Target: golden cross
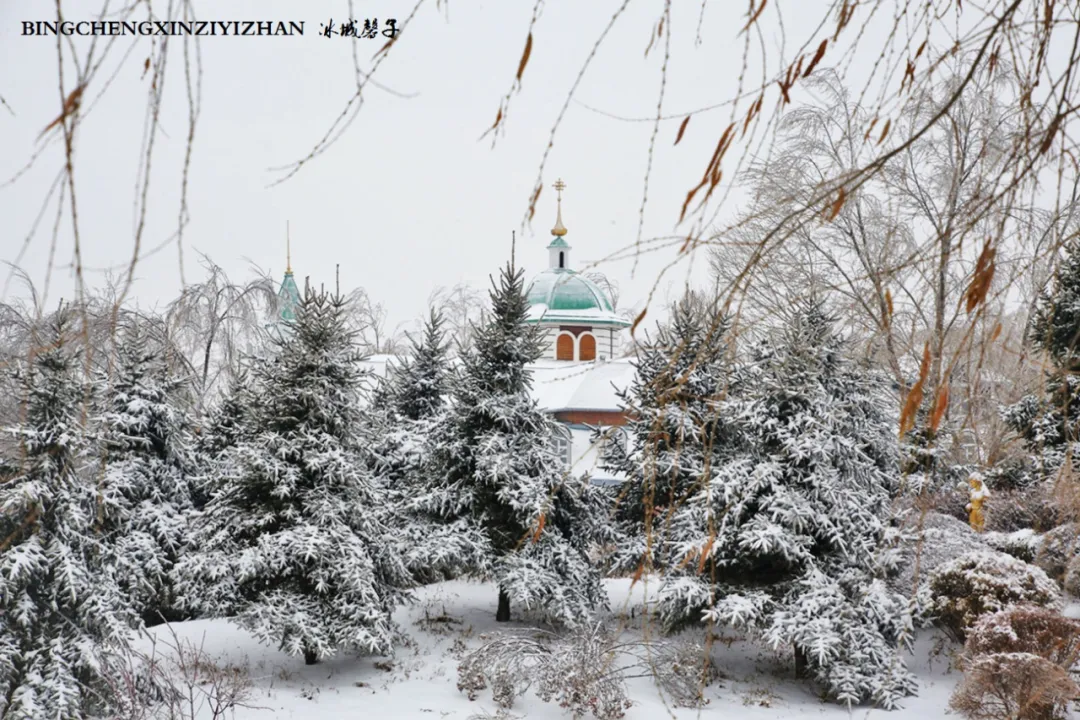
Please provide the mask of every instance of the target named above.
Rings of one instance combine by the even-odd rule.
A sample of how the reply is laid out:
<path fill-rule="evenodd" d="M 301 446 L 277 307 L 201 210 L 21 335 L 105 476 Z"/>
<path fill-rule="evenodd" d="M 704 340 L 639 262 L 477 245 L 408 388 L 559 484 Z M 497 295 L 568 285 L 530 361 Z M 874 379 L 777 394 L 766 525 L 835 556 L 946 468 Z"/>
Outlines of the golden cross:
<path fill-rule="evenodd" d="M 561 192 L 566 186 L 564 182 L 560 178 L 555 182 L 553 186 L 556 190 L 558 194 L 558 199 L 561 203 Z"/>

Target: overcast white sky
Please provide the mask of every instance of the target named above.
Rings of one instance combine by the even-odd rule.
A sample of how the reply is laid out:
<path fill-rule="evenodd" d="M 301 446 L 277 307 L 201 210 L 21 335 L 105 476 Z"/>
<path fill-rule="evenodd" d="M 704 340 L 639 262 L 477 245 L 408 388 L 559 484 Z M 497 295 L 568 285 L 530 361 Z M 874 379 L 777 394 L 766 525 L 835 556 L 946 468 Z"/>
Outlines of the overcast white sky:
<path fill-rule="evenodd" d="M 279 276 L 284 269 L 286 221 L 291 222 L 294 271 L 329 284 L 339 262 L 344 287 L 361 286 L 390 309 L 393 322 L 412 322 L 437 286 L 466 282 L 481 288 L 509 255 L 511 231 L 519 228 L 552 124 L 594 42 L 620 3 L 607 0 L 551 0 L 543 6 L 521 92 L 514 97 L 505 131 L 493 150 L 489 140 L 479 141 L 513 79 L 525 40 L 533 3 L 462 0 L 424 6 L 376 77 L 408 99 L 369 87 L 365 110 L 336 146 L 282 185 L 268 187 L 277 175 L 269 169 L 299 159 L 320 138 L 353 91 L 351 45 L 360 42 L 365 63 L 383 41 L 320 37 L 319 23 L 347 19 L 347 2 L 227 1 L 195 4 L 202 19 L 303 20 L 305 37 L 202 37 L 203 97 L 189 184 L 191 221 L 185 235 L 187 281 L 199 277 L 197 251 L 206 253 L 238 280 L 252 261 Z M 556 202 L 550 184 L 560 177 L 567 183 L 563 209 L 576 268 L 628 246 L 636 238 L 651 122 L 620 122 L 572 102 L 544 173 L 545 189 L 530 233 L 518 237 L 517 260 L 531 272 L 545 267 Z M 0 91 L 12 112 L 0 106 L 0 183 L 13 175 L 37 149 L 46 148 L 35 166 L 14 185 L 0 188 L 0 260 L 14 261 L 61 163 L 60 142 L 37 141 L 38 134 L 59 113 L 55 37 L 21 37 L 21 21 L 55 17 L 52 1 L 0 3 Z M 135 224 L 133 202 L 148 79 L 141 78 L 150 39 L 118 38 L 107 77 L 130 43 L 136 45 L 109 90 L 82 125 L 76 160 L 80 226 L 86 268 L 122 266 L 131 256 Z M 665 114 L 676 114 L 733 97 L 742 57 L 746 2 L 713 2 L 705 10 L 701 46 L 694 43 L 700 3 L 676 4 Z M 655 113 L 663 48 L 643 54 L 664 4 L 637 1 L 617 23 L 576 92 L 578 101 L 617 115 L 646 118 Z M 694 117 L 680 146 L 671 147 L 680 119 L 662 122 L 644 224 L 645 237 L 672 234 L 684 195 L 700 176 L 730 113 L 722 109 Z M 145 247 L 156 247 L 174 230 L 187 118 L 178 38 L 174 38 L 154 170 Z M 133 295 L 142 305 L 168 301 L 180 288 L 177 248 L 173 244 L 140 262 Z M 764 43 L 778 48 L 786 31 L 789 59 L 830 5 L 816 1 L 786 5 L 783 28 L 773 19 L 763 18 Z M 601 266 L 623 289 L 623 305 L 641 304 L 658 268 L 675 254 L 646 257 L 632 278 L 630 260 Z M 66 220 L 61 227 L 50 301 L 71 291 L 71 230 Z M 43 283 L 48 267 L 50 215 L 20 263 L 36 282 Z M 354 17 L 405 20 L 412 0 L 355 2 Z M 91 2 L 65 4 L 69 19 L 92 19 Z M 699 283 L 707 276 L 702 256 L 692 276 Z M 671 276 L 676 289 L 687 278 L 683 270 Z"/>

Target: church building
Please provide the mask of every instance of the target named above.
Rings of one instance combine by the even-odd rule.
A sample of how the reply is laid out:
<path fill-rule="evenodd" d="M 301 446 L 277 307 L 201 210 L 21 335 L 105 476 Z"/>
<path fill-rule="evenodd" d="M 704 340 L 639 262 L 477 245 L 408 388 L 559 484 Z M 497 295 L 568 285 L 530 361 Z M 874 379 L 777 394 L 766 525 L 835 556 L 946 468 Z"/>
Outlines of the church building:
<path fill-rule="evenodd" d="M 617 484 L 621 479 L 600 468 L 603 445 L 608 442 L 627 442 L 621 426 L 627 423 L 617 393 L 630 385 L 636 371 L 629 358 L 619 357 L 626 331 L 631 323 L 616 312 L 609 297 L 596 283 L 572 269 L 566 228 L 561 214 L 561 194 L 566 185 L 559 179 L 554 185 L 558 195 L 555 227 L 550 231 L 553 238 L 548 247 L 548 267 L 534 276 L 527 286 L 526 295 L 530 308 L 528 322 L 539 327 L 543 335 L 544 355 L 530 366 L 533 396 L 540 408 L 559 422 L 552 443 L 573 476 L 587 475 L 595 484 Z M 293 275 L 290 261 L 279 292 L 279 323 L 288 324 L 295 318 L 294 309 L 299 300 L 299 293 Z M 389 367 L 398 358 L 388 355 L 374 355 L 364 363 L 379 376 L 385 377 Z"/>
<path fill-rule="evenodd" d="M 529 322 L 539 326 L 544 334 L 544 355 L 532 365 L 532 392 L 540 407 L 559 421 L 561 427 L 553 441 L 571 473 L 578 475 L 588 474 L 595 484 L 617 483 L 619 479 L 602 470 L 599 459 L 605 442 L 627 442 L 622 427 L 626 421 L 617 393 L 628 386 L 636 371 L 629 359 L 618 357 L 629 321 L 616 313 L 609 297 L 598 285 L 571 268 L 569 243 L 561 211 L 561 194 L 566 185 L 559 179 L 554 185 L 557 192 L 556 222 L 551 232 L 553 239 L 548 246 L 548 267 L 533 278 L 525 291 L 530 307 Z"/>
<path fill-rule="evenodd" d="M 566 240 L 567 230 L 563 223 L 561 212 L 561 193 L 566 185 L 560 180 L 553 185 L 558 192 L 556 225 L 551 232 L 553 239 L 548 246 L 548 268 L 536 276 L 527 287 L 526 294 L 531 307 L 530 321 L 545 330 L 545 357 L 562 361 L 605 361 L 613 358 L 618 350 L 621 331 L 631 324 L 615 312 L 605 292 L 589 279 L 571 269 L 570 262 L 571 247 Z"/>

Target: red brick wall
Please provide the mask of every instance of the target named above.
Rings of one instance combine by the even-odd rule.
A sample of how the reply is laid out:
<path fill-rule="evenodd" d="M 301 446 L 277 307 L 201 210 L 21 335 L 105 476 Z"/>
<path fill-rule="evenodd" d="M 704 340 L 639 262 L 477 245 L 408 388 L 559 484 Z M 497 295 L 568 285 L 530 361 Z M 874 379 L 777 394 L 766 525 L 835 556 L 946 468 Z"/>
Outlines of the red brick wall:
<path fill-rule="evenodd" d="M 593 330 L 588 326 L 575 326 L 563 325 L 559 327 L 560 332 L 568 332 L 576 336 L 577 336 L 584 332 Z"/>
<path fill-rule="evenodd" d="M 620 426 L 626 424 L 627 418 L 623 412 L 614 411 L 566 410 L 554 413 L 555 418 L 561 422 L 573 424 L 601 425 L 610 426 Z"/>

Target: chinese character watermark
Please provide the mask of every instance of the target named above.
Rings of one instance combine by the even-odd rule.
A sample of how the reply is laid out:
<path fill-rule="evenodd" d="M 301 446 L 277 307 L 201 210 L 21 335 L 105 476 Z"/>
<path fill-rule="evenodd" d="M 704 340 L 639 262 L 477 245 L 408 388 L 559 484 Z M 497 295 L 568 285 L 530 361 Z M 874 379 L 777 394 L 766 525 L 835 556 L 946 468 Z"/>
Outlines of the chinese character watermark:
<path fill-rule="evenodd" d="M 320 34 L 325 37 L 331 37 L 335 35 L 341 37 L 364 38 L 374 39 L 380 35 L 387 37 L 393 40 L 399 31 L 396 26 L 396 18 L 384 19 L 384 28 L 380 33 L 378 19 L 364 19 L 362 26 L 354 19 L 336 24 L 332 19 L 324 24 L 320 24 Z"/>

